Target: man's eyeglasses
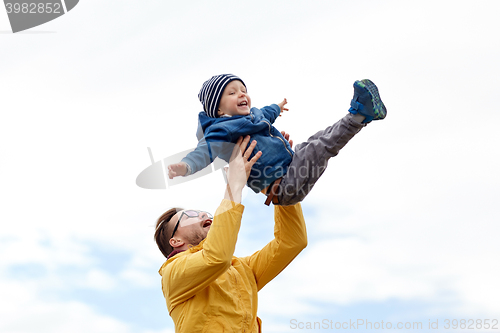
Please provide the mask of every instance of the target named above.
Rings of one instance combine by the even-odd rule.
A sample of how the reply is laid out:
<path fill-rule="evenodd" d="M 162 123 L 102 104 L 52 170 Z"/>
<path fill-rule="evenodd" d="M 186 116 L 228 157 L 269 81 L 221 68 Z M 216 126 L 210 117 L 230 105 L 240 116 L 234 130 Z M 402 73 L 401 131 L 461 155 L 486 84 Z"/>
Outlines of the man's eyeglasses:
<path fill-rule="evenodd" d="M 173 238 L 174 235 L 178 228 L 179 224 L 185 214 L 187 217 L 186 219 L 199 217 L 200 213 L 206 213 L 209 219 L 213 219 L 213 216 L 209 213 L 201 211 L 195 210 L 186 210 L 182 212 L 174 228 L 171 238 Z"/>

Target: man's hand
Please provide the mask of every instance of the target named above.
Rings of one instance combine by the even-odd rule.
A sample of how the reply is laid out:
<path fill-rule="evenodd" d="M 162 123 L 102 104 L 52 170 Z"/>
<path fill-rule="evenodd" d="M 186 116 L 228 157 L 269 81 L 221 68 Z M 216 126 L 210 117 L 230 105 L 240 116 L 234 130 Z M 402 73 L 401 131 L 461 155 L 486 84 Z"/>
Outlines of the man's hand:
<path fill-rule="evenodd" d="M 254 140 L 246 150 L 245 148 L 250 140 L 250 136 L 247 135 L 245 138 L 241 137 L 238 139 L 232 153 L 230 160 L 229 167 L 224 169 L 227 175 L 227 188 L 225 198 L 234 202 L 241 203 L 241 193 L 249 177 L 252 167 L 262 154 L 262 151 L 257 152 L 252 159 L 248 160 L 257 142 Z"/>
<path fill-rule="evenodd" d="M 186 175 L 187 171 L 187 165 L 184 161 L 180 163 L 168 165 L 168 175 L 170 179 L 174 179 L 173 178 L 178 176 L 182 176 Z"/>
<path fill-rule="evenodd" d="M 290 135 L 284 131 L 281 131 L 281 133 L 285 139 L 289 142 L 291 148 L 292 146 L 293 148 L 293 140 L 290 139 Z"/>
<path fill-rule="evenodd" d="M 289 110 L 288 108 L 284 108 L 284 107 L 287 103 L 287 101 L 285 97 L 284 100 L 282 102 L 277 104 L 280 108 L 282 114 L 283 111 L 287 111 Z M 280 115 L 281 117 L 281 114 Z"/>

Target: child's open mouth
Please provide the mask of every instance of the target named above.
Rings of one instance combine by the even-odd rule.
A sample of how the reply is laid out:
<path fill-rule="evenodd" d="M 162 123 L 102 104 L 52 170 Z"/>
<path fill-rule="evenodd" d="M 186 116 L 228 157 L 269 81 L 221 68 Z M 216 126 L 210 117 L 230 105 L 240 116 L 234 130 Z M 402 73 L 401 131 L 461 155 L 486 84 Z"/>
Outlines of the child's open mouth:
<path fill-rule="evenodd" d="M 247 106 L 247 102 L 245 101 L 244 101 L 239 104 L 237 105 L 240 106 Z"/>

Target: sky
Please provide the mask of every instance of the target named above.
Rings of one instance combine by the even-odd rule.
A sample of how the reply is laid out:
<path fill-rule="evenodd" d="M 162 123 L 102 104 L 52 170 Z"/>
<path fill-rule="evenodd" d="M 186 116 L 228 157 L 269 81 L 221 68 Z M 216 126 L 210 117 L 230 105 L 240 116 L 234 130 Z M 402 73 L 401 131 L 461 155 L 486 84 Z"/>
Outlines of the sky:
<path fill-rule="evenodd" d="M 197 113 L 203 109 L 196 96 L 203 82 L 215 74 L 232 73 L 244 79 L 254 107 L 277 103 L 287 97 L 289 111 L 274 123 L 299 143 L 347 114 L 355 80 L 368 78 L 376 83 L 388 111 L 387 119 L 370 123 L 335 158 L 302 205 L 308 229 L 308 247 L 280 275 L 260 292 L 258 313 L 265 332 L 322 332 L 348 329 L 325 328 L 325 323 L 360 323 L 353 331 L 380 331 L 376 324 L 409 331 L 480 331 L 488 323 L 500 330 L 499 201 L 500 177 L 498 79 L 500 74 L 499 1 L 476 1 L 332 1 L 108 1 L 86 0 L 58 19 L 21 33 L 12 34 L 6 12 L 0 9 L 0 196 L 0 333 L 98 332 L 109 333 L 171 333 L 175 331 L 163 298 L 158 270 L 165 260 L 153 240 L 155 220 L 167 209 L 177 206 L 214 212 L 224 196 L 224 183 L 220 171 L 161 191 L 138 188 L 135 178 L 152 163 L 148 148 L 156 161 L 196 146 Z M 261 248 L 273 238 L 273 208 L 264 206 L 265 196 L 246 190 L 243 201 L 245 210 L 235 255 L 246 256 Z"/>

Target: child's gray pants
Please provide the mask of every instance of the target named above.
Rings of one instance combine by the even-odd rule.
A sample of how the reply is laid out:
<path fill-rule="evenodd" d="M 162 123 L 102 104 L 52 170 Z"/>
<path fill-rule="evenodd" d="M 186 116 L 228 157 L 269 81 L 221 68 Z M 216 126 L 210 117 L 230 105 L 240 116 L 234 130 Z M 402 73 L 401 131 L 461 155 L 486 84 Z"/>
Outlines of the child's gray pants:
<path fill-rule="evenodd" d="M 362 124 L 353 120 L 353 115 L 349 113 L 335 124 L 325 129 L 318 132 L 312 136 L 306 141 L 296 146 L 294 155 L 290 164 L 287 172 L 283 177 L 276 194 L 280 205 L 293 205 L 302 201 L 311 190 L 316 182 L 323 173 L 327 166 L 329 158 L 336 156 L 352 137 L 358 133 L 367 124 Z"/>

